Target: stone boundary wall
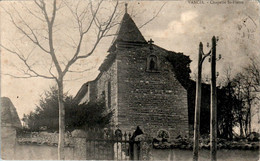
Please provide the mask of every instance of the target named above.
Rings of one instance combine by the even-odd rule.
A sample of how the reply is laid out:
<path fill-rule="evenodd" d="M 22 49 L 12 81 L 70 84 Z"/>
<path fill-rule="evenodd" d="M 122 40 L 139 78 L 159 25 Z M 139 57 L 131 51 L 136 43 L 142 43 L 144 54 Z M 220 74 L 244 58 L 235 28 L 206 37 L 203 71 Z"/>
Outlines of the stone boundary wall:
<path fill-rule="evenodd" d="M 35 144 L 42 145 L 57 146 L 58 144 L 58 133 L 54 133 L 40 132 L 41 133 L 35 132 L 31 132 L 33 133 L 28 133 L 19 135 L 17 136 L 17 140 L 18 144 Z M 65 146 L 68 146 L 73 147 L 73 139 L 72 137 L 67 135 L 65 138 Z"/>
<path fill-rule="evenodd" d="M 45 139 L 39 138 L 36 142 L 34 137 L 30 140 L 27 138 L 20 138 L 15 146 L 14 152 L 15 156 L 14 159 L 21 160 L 57 160 L 58 158 L 58 144 L 56 143 L 40 142 Z M 67 140 L 66 138 L 65 151 L 65 159 L 68 160 L 85 160 L 87 151 L 86 150 L 86 139 L 84 138 L 68 138 Z M 67 143 L 70 142 L 70 144 Z"/>
<path fill-rule="evenodd" d="M 58 160 L 58 147 L 56 146 L 51 146 L 43 144 L 36 144 L 32 143 L 30 144 L 16 144 L 15 146 L 14 153 L 14 157 L 11 159 L 20 160 Z M 65 147 L 65 159 L 68 160 L 73 160 L 75 155 L 74 154 L 75 151 L 74 148 L 69 147 Z M 74 158 L 77 159 L 84 159 L 82 158 Z M 9 158 L 5 158 L 8 159 L 9 161 Z"/>
<path fill-rule="evenodd" d="M 13 139 L 15 139 L 15 143 L 13 149 L 12 147 L 13 155 L 13 156 L 6 154 L 4 159 L 11 160 L 9 159 L 22 160 L 57 160 L 58 158 L 58 133 L 51 133 L 43 132 L 39 133 L 35 132 L 30 133 L 18 134 L 16 138 Z M 68 160 L 85 160 L 87 151 L 86 150 L 86 138 L 82 138 L 69 136 L 67 135 L 65 139 L 65 159 Z"/>
<path fill-rule="evenodd" d="M 96 130 L 86 132 L 81 130 L 75 130 L 75 133 L 73 130 L 72 135 L 67 135 L 65 141 L 65 159 L 68 160 L 108 160 L 112 159 L 119 160 L 126 159 L 128 160 L 130 156 L 130 151 L 128 151 L 130 147 L 130 142 L 131 134 L 121 133 L 120 134 L 113 131 L 108 132 L 104 133 L 100 130 Z M 16 142 L 13 149 L 14 151 L 12 158 L 8 157 L 3 159 L 28 160 L 58 160 L 58 133 L 36 132 L 30 133 L 25 133 L 17 135 Z M 133 149 L 135 161 L 138 156 L 143 158 L 144 160 L 148 158 L 149 148 L 151 148 L 151 138 L 150 141 L 150 147 L 147 143 L 145 135 L 140 135 L 133 140 L 134 150 Z M 141 151 L 137 152 L 137 142 L 141 147 Z"/>

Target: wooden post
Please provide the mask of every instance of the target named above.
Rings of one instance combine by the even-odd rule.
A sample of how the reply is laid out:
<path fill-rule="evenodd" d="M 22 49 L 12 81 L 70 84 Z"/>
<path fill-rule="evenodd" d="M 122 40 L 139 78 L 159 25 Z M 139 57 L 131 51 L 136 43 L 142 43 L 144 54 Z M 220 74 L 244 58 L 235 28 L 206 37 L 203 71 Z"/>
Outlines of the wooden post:
<path fill-rule="evenodd" d="M 198 71 L 196 83 L 196 97 L 195 110 L 194 127 L 194 136 L 193 153 L 193 161 L 198 161 L 198 157 L 199 141 L 200 119 L 200 115 L 201 97 L 201 81 L 202 63 L 202 57 L 203 45 L 200 41 L 199 48 L 198 66 Z"/>
<path fill-rule="evenodd" d="M 216 95 L 216 40 L 215 36 L 213 36 L 212 41 L 212 46 L 211 63 L 211 106 L 210 106 L 211 108 L 210 113 L 211 111 L 210 132 L 210 145 L 211 161 L 216 161 L 217 159 L 216 155 L 217 153 L 217 132 L 217 112 Z"/>

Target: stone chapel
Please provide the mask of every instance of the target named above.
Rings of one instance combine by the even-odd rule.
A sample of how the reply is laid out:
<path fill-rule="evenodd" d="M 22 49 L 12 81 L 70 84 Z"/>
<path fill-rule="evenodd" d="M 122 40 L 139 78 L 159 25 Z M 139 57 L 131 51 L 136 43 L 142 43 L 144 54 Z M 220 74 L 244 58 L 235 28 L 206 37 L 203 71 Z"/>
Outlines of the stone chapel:
<path fill-rule="evenodd" d="M 83 85 L 76 95 L 74 99 L 78 104 L 86 103 L 90 101 L 94 101 L 102 98 L 105 98 L 107 108 L 114 111 L 113 117 L 111 121 L 112 128 L 118 126 L 122 131 L 133 132 L 138 125 L 144 133 L 148 133 L 153 137 L 157 137 L 160 131 L 166 131 L 171 139 L 180 136 L 188 136 L 189 132 L 187 91 L 177 79 L 172 69 L 172 65 L 167 61 L 166 56 L 173 53 L 154 44 L 152 40 L 146 41 L 142 34 L 137 27 L 130 15 L 126 12 L 123 17 L 116 36 L 113 41 L 108 51 L 108 56 L 99 68 L 100 72 L 96 79 L 88 82 Z"/>

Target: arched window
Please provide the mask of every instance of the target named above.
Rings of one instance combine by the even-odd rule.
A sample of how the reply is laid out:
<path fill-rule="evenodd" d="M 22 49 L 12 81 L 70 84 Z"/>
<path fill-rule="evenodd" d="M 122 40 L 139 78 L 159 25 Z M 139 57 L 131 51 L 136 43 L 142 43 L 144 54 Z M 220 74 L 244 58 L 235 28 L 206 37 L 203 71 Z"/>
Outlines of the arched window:
<path fill-rule="evenodd" d="M 147 71 L 152 72 L 157 72 L 159 68 L 159 66 L 158 59 L 156 55 L 150 55 L 149 57 L 148 55 L 147 62 Z"/>

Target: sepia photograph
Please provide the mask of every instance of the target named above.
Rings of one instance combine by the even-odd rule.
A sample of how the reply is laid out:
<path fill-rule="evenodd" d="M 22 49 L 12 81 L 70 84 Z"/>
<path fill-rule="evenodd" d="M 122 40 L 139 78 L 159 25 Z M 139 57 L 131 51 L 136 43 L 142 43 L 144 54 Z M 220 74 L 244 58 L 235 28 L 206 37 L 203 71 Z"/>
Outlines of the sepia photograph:
<path fill-rule="evenodd" d="M 154 160 L 177 161 L 259 161 L 260 111 L 260 4 L 260 0 L 82 0 L 1 0 L 0 5 L 0 31 L 1 89 L 0 93 L 1 123 L 1 160 Z"/>

